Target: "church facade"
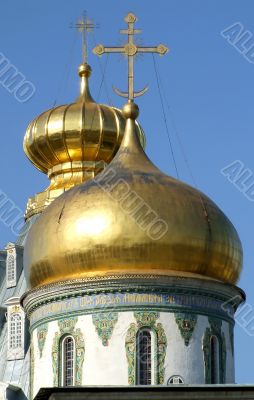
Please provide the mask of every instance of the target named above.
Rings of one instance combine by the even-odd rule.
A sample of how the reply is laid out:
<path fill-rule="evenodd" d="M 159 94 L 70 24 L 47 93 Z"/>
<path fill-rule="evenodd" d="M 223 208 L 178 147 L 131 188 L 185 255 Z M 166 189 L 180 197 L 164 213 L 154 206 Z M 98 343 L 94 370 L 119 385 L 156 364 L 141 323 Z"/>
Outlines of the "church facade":
<path fill-rule="evenodd" d="M 153 389 L 161 387 L 157 394 L 161 398 L 173 398 L 175 388 L 197 388 L 197 398 L 208 398 L 213 386 L 218 384 L 218 398 L 226 388 L 219 389 L 220 385 L 229 385 L 233 394 L 235 381 L 234 360 L 234 312 L 245 299 L 245 293 L 236 286 L 242 267 L 242 246 L 235 228 L 213 201 L 196 189 L 161 172 L 145 154 L 145 135 L 137 120 L 139 110 L 134 102 L 133 79 L 129 81 L 128 101 L 122 110 L 95 102 L 90 93 L 88 81 L 92 71 L 85 59 L 79 68 L 80 94 L 75 102 L 48 110 L 37 117 L 29 124 L 24 140 L 24 151 L 33 164 L 50 178 L 50 186 L 29 199 L 25 216 L 26 222 L 17 243 L 9 243 L 0 254 L 0 295 L 1 317 L 0 346 L 0 399 L 59 399 L 75 392 L 79 398 L 93 387 L 91 396 L 97 397 L 99 387 L 115 386 L 123 388 L 122 396 L 144 398 L 155 396 Z M 128 25 L 128 44 L 122 49 L 130 59 L 139 51 L 134 42 L 136 16 L 130 13 L 125 20 Z M 140 48 L 164 54 L 166 47 L 161 45 L 155 48 Z M 101 45 L 97 47 L 97 54 L 112 50 Z M 115 389 L 105 388 L 105 394 L 112 397 Z"/>

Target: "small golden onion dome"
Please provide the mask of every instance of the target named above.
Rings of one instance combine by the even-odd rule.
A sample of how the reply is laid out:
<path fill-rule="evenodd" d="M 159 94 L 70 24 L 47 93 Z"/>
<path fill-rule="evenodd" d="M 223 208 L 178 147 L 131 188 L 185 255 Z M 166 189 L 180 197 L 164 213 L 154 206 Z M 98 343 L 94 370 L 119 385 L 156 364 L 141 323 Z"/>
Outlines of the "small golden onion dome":
<path fill-rule="evenodd" d="M 29 233 L 25 247 L 24 257 L 26 278 L 31 288 L 56 282 L 95 277 L 142 275 L 144 278 L 159 275 L 190 276 L 205 279 L 214 279 L 233 284 L 237 283 L 242 267 L 242 247 L 236 230 L 228 219 L 213 201 L 197 190 L 180 181 L 166 175 L 153 165 L 143 150 L 138 138 L 135 122 L 138 112 L 138 107 L 130 103 L 122 110 L 127 119 L 125 136 L 117 154 L 109 166 L 95 178 L 68 191 L 53 202 L 33 225 Z"/>
<path fill-rule="evenodd" d="M 91 76 L 91 67 L 87 64 L 82 64 L 79 68 L 79 75 L 81 79 L 80 94 L 76 102 L 56 107 L 42 113 L 29 124 L 24 138 L 23 149 L 29 159 L 38 169 L 47 174 L 50 180 L 50 185 L 45 191 L 36 195 L 29 200 L 25 218 L 41 211 L 52 201 L 66 190 L 74 186 L 92 178 L 99 172 L 111 161 L 118 150 L 123 137 L 125 126 L 125 120 L 120 109 L 96 103 L 91 96 L 87 79 Z M 143 146 L 145 145 L 145 138 L 142 128 L 137 124 L 140 139 Z"/>

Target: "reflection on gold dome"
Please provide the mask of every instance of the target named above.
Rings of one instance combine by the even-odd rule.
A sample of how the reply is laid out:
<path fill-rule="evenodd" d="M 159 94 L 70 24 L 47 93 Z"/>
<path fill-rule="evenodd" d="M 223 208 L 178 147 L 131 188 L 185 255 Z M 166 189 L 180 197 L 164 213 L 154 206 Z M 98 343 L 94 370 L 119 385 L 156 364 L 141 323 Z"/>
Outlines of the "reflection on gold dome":
<path fill-rule="evenodd" d="M 129 103 L 122 111 L 127 119 L 125 135 L 119 151 L 109 166 L 94 179 L 80 185 L 65 193 L 53 202 L 34 224 L 29 233 L 25 249 L 25 268 L 27 280 L 31 287 L 62 281 L 94 277 L 121 276 L 133 274 L 145 277 L 159 275 L 191 276 L 206 279 L 214 279 L 233 284 L 237 282 L 242 268 L 242 252 L 241 243 L 234 227 L 225 215 L 212 201 L 199 191 L 177 180 L 166 175 L 153 165 L 144 152 L 138 138 L 138 129 L 134 122 L 139 110 L 133 103 Z"/>
<path fill-rule="evenodd" d="M 92 213 L 88 221 L 86 218 L 81 217 L 76 221 L 75 226 L 75 231 L 76 235 L 88 235 L 92 236 L 95 235 L 99 236 L 101 234 L 102 236 L 104 232 L 108 230 L 108 227 L 110 223 L 109 218 L 105 214 L 104 210 L 96 210 L 93 215 Z"/>
<path fill-rule="evenodd" d="M 27 129 L 24 140 L 24 150 L 27 156 L 38 169 L 47 174 L 50 180 L 50 185 L 45 191 L 36 195 L 29 200 L 26 213 L 26 218 L 41 211 L 57 197 L 65 191 L 74 186 L 95 177 L 113 158 L 118 150 L 123 137 L 125 125 L 125 120 L 120 110 L 106 105 L 98 104 L 94 101 L 89 91 L 88 80 L 91 73 L 91 67 L 87 64 L 82 64 L 79 69 L 81 84 L 80 95 L 74 103 L 53 108 L 41 114 L 31 122 Z M 144 147 L 145 143 L 144 134 L 141 127 L 137 125 L 141 142 Z"/>

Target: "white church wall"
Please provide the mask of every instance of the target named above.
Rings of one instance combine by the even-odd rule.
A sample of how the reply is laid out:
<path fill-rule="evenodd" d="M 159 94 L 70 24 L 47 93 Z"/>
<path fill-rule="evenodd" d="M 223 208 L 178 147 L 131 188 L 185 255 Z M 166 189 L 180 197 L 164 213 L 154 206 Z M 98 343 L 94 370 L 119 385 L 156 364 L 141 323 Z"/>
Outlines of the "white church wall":
<path fill-rule="evenodd" d="M 32 381 L 33 388 L 32 392 L 34 397 L 41 387 L 53 387 L 53 380 L 52 357 L 52 349 L 54 336 L 57 331 L 58 333 L 58 328 L 57 321 L 53 321 L 48 324 L 48 331 L 46 337 L 45 343 L 43 349 L 42 356 L 40 356 L 40 352 L 38 344 L 38 338 L 37 334 L 38 332 L 38 328 L 34 330 L 31 337 L 31 341 L 33 344 L 33 354 L 34 360 L 33 373 L 34 371 Z"/>
<path fill-rule="evenodd" d="M 109 341 L 108 345 L 104 346 L 96 331 L 91 315 L 79 318 L 77 326 L 81 328 L 84 336 L 86 349 L 83 370 L 83 383 L 86 385 L 128 385 L 128 365 L 126 357 L 125 344 L 125 339 L 126 333 L 131 323 L 136 321 L 135 320 L 132 312 L 124 312 L 118 314 L 118 320 L 114 328 L 112 336 Z"/>
<path fill-rule="evenodd" d="M 166 332 L 168 342 L 165 363 L 165 385 L 171 376 L 177 375 L 181 376 L 185 384 L 201 384 L 205 383 L 204 379 L 204 360 L 202 346 L 202 338 L 205 330 L 208 324 L 207 317 L 199 316 L 188 346 L 186 346 L 180 332 L 175 320 L 174 314 L 164 313 L 160 313 L 160 319 Z"/>
<path fill-rule="evenodd" d="M 84 360 L 82 368 L 82 372 L 81 385 L 128 385 L 128 361 L 126 355 L 126 334 L 131 324 L 137 324 L 133 311 L 123 311 L 118 313 L 117 321 L 114 326 L 112 334 L 107 344 L 103 344 L 102 337 L 97 331 L 91 314 L 78 316 L 75 325 L 75 330 L 80 330 L 85 344 Z M 174 313 L 166 312 L 160 312 L 159 316 L 156 320 L 156 324 L 161 323 L 167 338 L 167 345 L 164 365 L 165 369 L 164 384 L 167 384 L 169 378 L 175 375 L 181 376 L 185 384 L 205 384 L 205 374 L 203 344 L 203 340 L 206 329 L 209 325 L 208 317 L 201 315 L 197 316 L 197 320 L 188 345 L 186 345 L 179 328 L 176 322 Z M 34 369 L 36 372 L 32 380 L 33 384 L 33 394 L 35 395 L 41 387 L 49 387 L 54 386 L 54 376 L 52 355 L 52 351 L 55 335 L 58 334 L 60 339 L 60 334 L 58 321 L 53 321 L 48 323 L 45 341 L 41 355 L 38 343 L 38 327 L 33 331 L 32 338 L 34 353 Z M 227 356 L 226 369 L 226 383 L 230 383 L 234 382 L 234 366 L 232 354 L 228 323 L 223 321 L 222 330 L 225 336 Z"/>

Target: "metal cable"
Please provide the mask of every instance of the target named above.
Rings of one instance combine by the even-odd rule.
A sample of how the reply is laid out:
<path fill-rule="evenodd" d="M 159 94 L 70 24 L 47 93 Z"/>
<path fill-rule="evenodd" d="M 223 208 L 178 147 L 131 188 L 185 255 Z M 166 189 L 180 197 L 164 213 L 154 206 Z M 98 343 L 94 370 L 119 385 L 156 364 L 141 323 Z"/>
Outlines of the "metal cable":
<path fill-rule="evenodd" d="M 160 99 L 162 109 L 163 117 L 167 134 L 171 154 L 173 161 L 174 166 L 176 173 L 177 178 L 179 179 L 179 175 L 174 154 L 172 142 L 169 132 L 167 120 L 165 110 L 164 104 L 161 91 L 159 78 L 156 64 L 154 54 L 152 54 L 153 61 L 155 72 L 157 85 Z"/>
<path fill-rule="evenodd" d="M 96 98 L 96 102 L 98 103 L 100 98 L 103 84 L 107 67 L 108 63 L 109 54 L 107 54 L 106 57 L 106 59 L 103 71 L 102 72 L 102 77 L 99 88 Z M 92 129 L 95 117 L 96 109 L 95 107 L 94 110 L 91 122 L 91 128 L 89 129 L 93 130 Z"/>
<path fill-rule="evenodd" d="M 175 124 L 174 118 L 172 118 L 172 109 L 171 109 L 164 93 L 164 97 L 169 111 L 169 116 L 171 113 L 171 119 L 172 125 L 179 143 L 183 156 L 185 162 L 196 190 L 197 190 L 198 194 L 207 224 L 208 232 L 208 246 L 207 253 L 209 254 L 210 250 L 211 240 L 211 222 L 207 207 L 205 200 L 202 195 L 198 188 L 196 181 L 193 174 L 189 163 L 184 150 L 180 136 Z M 162 94 L 161 96 L 160 84 L 162 81 L 159 76 L 159 73 L 156 67 L 156 64 L 155 59 L 153 54 L 153 57 L 157 83 L 160 95 L 162 106 L 163 111 L 164 119 L 166 119 L 165 110 L 164 108 Z"/>
<path fill-rule="evenodd" d="M 106 67 L 105 65 L 103 70 L 102 63 L 100 57 L 96 57 L 98 65 L 102 75 L 102 83 L 104 83 L 104 87 L 106 95 L 108 102 L 108 103 L 111 107 L 113 105 L 112 100 L 110 97 L 107 83 L 105 77 L 105 71 Z M 92 33 L 93 43 L 94 41 L 94 46 L 96 46 L 97 42 L 94 31 Z M 107 63 L 108 61 L 108 56 L 106 62 Z M 109 54 L 106 55 L 109 56 Z"/>
<path fill-rule="evenodd" d="M 106 58 L 104 66 L 104 69 L 101 70 L 102 76 L 101 81 L 98 92 L 96 100 L 98 102 L 100 98 L 103 84 L 104 84 L 105 80 L 105 75 L 108 63 L 109 58 L 109 54 L 106 54 Z"/>
<path fill-rule="evenodd" d="M 70 75 L 71 63 L 70 61 L 72 60 L 73 56 L 74 49 L 77 42 L 77 35 L 75 34 L 73 38 L 73 39 L 70 50 L 69 57 L 68 57 L 65 65 L 64 70 L 65 71 L 60 82 L 58 86 L 57 93 L 52 108 L 54 108 L 55 107 L 58 100 L 63 91 L 63 88 L 67 86 L 69 79 Z M 65 82 L 65 83 L 62 82 L 66 81 Z M 66 71 L 67 69 L 67 73 Z"/>
<path fill-rule="evenodd" d="M 189 171 L 190 176 L 194 187 L 198 190 L 198 185 L 193 173 L 189 162 L 181 139 L 180 134 L 177 128 L 172 108 L 169 104 L 164 88 L 159 72 L 158 71 L 158 75 L 161 87 L 162 94 L 167 107 L 173 130 L 175 134 L 185 163 L 188 171 Z"/>

